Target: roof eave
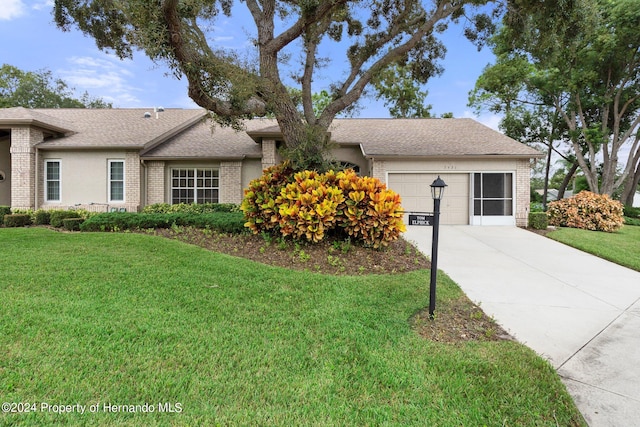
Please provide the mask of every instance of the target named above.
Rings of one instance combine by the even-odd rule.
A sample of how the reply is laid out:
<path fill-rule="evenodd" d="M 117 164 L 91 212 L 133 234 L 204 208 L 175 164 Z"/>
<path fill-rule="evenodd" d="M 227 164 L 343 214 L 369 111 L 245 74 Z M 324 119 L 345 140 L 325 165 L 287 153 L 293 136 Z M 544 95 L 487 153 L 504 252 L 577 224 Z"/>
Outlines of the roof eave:
<path fill-rule="evenodd" d="M 201 114 L 200 114 L 189 120 L 177 126 L 149 141 L 142 147 L 141 155 L 155 148 L 168 140 L 173 137 L 181 133 L 185 130 L 189 128 L 205 118 L 206 114 L 206 110 L 202 110 Z"/>
<path fill-rule="evenodd" d="M 432 159 L 436 158 L 457 159 L 475 159 L 498 158 L 512 158 L 521 159 L 544 158 L 544 153 L 532 154 L 443 154 L 421 155 L 393 154 L 385 154 L 365 153 L 365 157 L 371 159 L 371 158 L 382 159 L 401 159 L 405 158 L 418 159 Z"/>
<path fill-rule="evenodd" d="M 243 160 L 249 156 L 179 156 L 140 156 L 140 159 L 146 161 L 192 161 L 213 160 L 217 160 L 221 161 L 228 160 L 234 161 Z"/>
<path fill-rule="evenodd" d="M 25 126 L 36 127 L 61 134 L 67 134 L 73 132 L 73 130 L 54 125 L 54 124 L 43 122 L 39 120 L 30 118 L 12 119 L 8 119 L 0 119 L 0 127 L 9 126 Z"/>

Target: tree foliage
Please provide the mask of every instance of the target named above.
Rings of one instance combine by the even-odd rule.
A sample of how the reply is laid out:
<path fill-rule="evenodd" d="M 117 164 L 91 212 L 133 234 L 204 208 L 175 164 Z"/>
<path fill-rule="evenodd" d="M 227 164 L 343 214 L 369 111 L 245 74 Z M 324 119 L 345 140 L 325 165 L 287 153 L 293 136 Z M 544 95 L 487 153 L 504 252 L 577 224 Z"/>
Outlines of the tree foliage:
<path fill-rule="evenodd" d="M 611 194 L 633 176 L 640 160 L 640 143 L 636 136 L 640 123 L 640 32 L 636 29 L 640 18 L 640 10 L 636 0 L 566 0 L 559 2 L 548 0 L 518 0 L 513 2 L 498 33 L 490 42 L 498 60 L 495 64 L 487 68 L 479 79 L 472 95 L 472 102 L 494 109 L 508 109 L 515 105 L 550 109 L 561 118 L 573 151 L 591 190 L 597 193 Z M 627 159 L 620 159 L 619 154 L 624 146 L 629 152 Z M 621 173 L 616 171 L 619 161 L 625 165 Z M 556 13 L 550 15 L 548 7 L 556 7 Z M 603 161 L 600 169 L 599 155 Z"/>
<path fill-rule="evenodd" d="M 133 0 L 125 2 L 113 0 L 56 0 L 54 12 L 57 25 L 65 30 L 75 27 L 95 39 L 99 48 L 112 50 L 121 57 L 130 57 L 135 49 L 141 49 L 153 60 L 167 63 L 177 76 L 184 76 L 188 81 L 189 96 L 200 106 L 213 112 L 220 123 L 239 127 L 243 118 L 274 112 L 282 131 L 285 143 L 290 150 L 302 152 L 297 158 L 312 159 L 298 168 L 316 168 L 328 142 L 325 135 L 330 124 L 339 113 L 354 107 L 379 75 L 397 65 L 405 67 L 415 82 L 424 82 L 439 70 L 436 63 L 443 51 L 442 43 L 436 37 L 451 21 L 466 16 L 471 24 L 481 30 L 487 29 L 487 18 L 474 13 L 474 7 L 486 4 L 493 0 L 351 0 L 281 0 L 248 0 L 236 2 L 229 0 Z M 244 7 L 253 20 L 252 49 L 244 53 L 227 49 L 215 44 L 215 23 L 218 18 L 238 13 Z M 341 73 L 332 73 L 333 81 L 326 87 L 313 89 L 319 70 L 330 60 L 342 67 Z M 313 94 L 327 89 L 331 101 L 319 112 L 314 110 Z M 294 84 L 301 90 L 303 109 L 299 112 L 288 88 Z M 320 51 L 331 51 L 331 59 L 321 58 Z"/>
<path fill-rule="evenodd" d="M 74 97 L 73 89 L 68 86 L 66 82 L 58 78 L 54 78 L 51 71 L 45 69 L 36 72 L 30 71 L 23 71 L 12 65 L 4 64 L 0 69 L 0 108 L 21 106 L 27 108 L 111 108 L 111 104 L 99 98 L 92 97 L 86 92 L 78 99 Z"/>

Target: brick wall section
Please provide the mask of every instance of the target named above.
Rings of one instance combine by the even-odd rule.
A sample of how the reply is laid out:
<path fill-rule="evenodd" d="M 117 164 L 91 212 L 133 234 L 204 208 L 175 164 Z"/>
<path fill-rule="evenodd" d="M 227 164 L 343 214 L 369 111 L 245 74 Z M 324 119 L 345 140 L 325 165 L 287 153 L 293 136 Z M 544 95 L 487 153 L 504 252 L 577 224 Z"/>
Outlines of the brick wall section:
<path fill-rule="evenodd" d="M 386 169 L 385 162 L 383 161 L 377 160 L 373 160 L 372 165 L 371 177 L 378 178 L 381 182 L 386 184 Z"/>
<path fill-rule="evenodd" d="M 165 161 L 146 161 L 147 173 L 147 187 L 146 189 L 147 195 L 146 205 L 160 203 L 165 203 L 170 202 L 165 200 Z"/>
<path fill-rule="evenodd" d="M 10 151 L 12 168 L 11 173 L 11 207 L 21 209 L 31 209 L 35 208 L 35 194 L 36 182 L 35 177 L 36 173 L 35 156 L 35 150 L 34 145 L 43 141 L 43 134 L 41 130 L 25 128 L 12 128 L 11 133 L 11 142 Z"/>
<path fill-rule="evenodd" d="M 243 193 L 242 182 L 242 161 L 222 161 L 220 164 L 220 186 L 219 203 L 236 203 L 238 204 L 242 202 Z"/>
<path fill-rule="evenodd" d="M 516 170 L 516 226 L 528 226 L 528 217 L 530 202 L 530 174 L 531 168 L 529 159 L 522 159 L 517 161 Z"/>
<path fill-rule="evenodd" d="M 141 168 L 139 154 L 137 151 L 127 151 L 125 154 L 125 206 L 128 212 L 137 212 L 140 208 L 141 202 Z"/>
<path fill-rule="evenodd" d="M 262 168 L 263 170 L 269 167 L 273 166 L 277 164 L 277 153 L 276 144 L 275 140 L 262 140 Z"/>

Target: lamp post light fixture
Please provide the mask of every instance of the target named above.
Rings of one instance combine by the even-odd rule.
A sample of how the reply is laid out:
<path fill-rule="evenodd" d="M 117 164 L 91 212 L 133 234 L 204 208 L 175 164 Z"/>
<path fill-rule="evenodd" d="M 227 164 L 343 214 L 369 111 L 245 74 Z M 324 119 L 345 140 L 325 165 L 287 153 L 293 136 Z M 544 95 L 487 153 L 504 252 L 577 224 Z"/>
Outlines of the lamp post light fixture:
<path fill-rule="evenodd" d="M 434 203 L 434 218 L 433 223 L 432 246 L 430 281 L 429 312 L 430 319 L 434 319 L 434 315 L 436 299 L 437 264 L 438 250 L 439 225 L 440 207 L 440 202 L 443 196 L 445 187 L 448 185 L 438 176 L 431 185 L 431 192 Z"/>

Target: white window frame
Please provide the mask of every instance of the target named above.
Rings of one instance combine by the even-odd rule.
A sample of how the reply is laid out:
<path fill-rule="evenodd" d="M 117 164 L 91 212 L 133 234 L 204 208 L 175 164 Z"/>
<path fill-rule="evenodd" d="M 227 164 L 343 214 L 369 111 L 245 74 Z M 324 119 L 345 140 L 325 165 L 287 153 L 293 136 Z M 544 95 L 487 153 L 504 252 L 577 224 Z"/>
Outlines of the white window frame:
<path fill-rule="evenodd" d="M 217 202 L 204 202 L 207 203 L 220 203 L 220 191 L 221 185 L 220 169 L 217 167 L 209 167 L 202 166 L 198 167 L 175 167 L 170 169 L 169 181 L 169 200 L 170 204 L 174 204 L 174 190 L 180 190 L 193 189 L 193 199 L 192 203 L 198 204 L 198 190 L 208 189 L 217 190 L 218 192 Z M 209 170 L 217 172 L 217 176 L 209 178 L 202 177 L 201 179 L 217 179 L 218 183 L 217 187 L 201 187 L 197 185 L 198 175 L 198 170 Z M 193 187 L 189 187 L 188 182 L 186 186 L 174 186 L 174 179 L 187 179 L 185 180 L 193 179 L 194 183 Z M 179 177 L 174 178 L 174 171 L 183 171 L 181 170 L 193 171 L 193 177 L 189 178 L 188 176 L 183 178 Z"/>
<path fill-rule="evenodd" d="M 107 172 L 108 198 L 109 203 L 124 203 L 126 200 L 126 167 L 124 159 L 109 159 L 108 162 Z M 122 200 L 116 200 L 112 199 L 112 183 L 116 182 L 122 182 Z M 115 163 L 122 163 L 122 180 L 113 180 L 111 174 L 111 166 Z"/>
<path fill-rule="evenodd" d="M 44 198 L 46 202 L 55 202 L 60 203 L 62 199 L 62 163 L 60 159 L 46 159 L 44 163 Z M 48 164 L 58 163 L 58 176 L 57 180 L 48 180 Z M 58 199 L 49 199 L 49 190 L 50 182 L 58 182 Z"/>

